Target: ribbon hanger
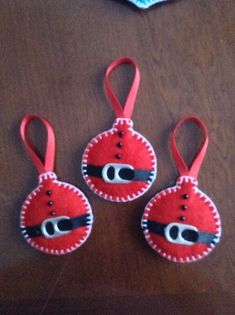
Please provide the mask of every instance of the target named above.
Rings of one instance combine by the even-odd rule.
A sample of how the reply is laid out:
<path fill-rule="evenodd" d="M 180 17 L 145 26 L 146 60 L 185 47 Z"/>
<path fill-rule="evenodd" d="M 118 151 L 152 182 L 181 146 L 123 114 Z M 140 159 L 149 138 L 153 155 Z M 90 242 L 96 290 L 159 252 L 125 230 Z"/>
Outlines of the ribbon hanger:
<path fill-rule="evenodd" d="M 54 131 L 50 123 L 44 118 L 37 115 L 31 114 L 25 116 L 24 117 L 21 122 L 20 129 L 20 134 L 22 142 L 28 154 L 32 160 L 39 174 L 42 174 L 47 172 L 51 172 L 54 170 L 55 158 L 55 136 Z M 46 148 L 45 157 L 44 164 L 41 159 L 36 152 L 28 136 L 28 129 L 29 125 L 33 120 L 37 120 L 41 122 L 44 126 L 46 128 L 47 134 L 47 141 Z"/>
<path fill-rule="evenodd" d="M 115 61 L 109 65 L 106 71 L 104 84 L 105 84 L 106 93 L 110 100 L 117 118 L 127 118 L 131 119 L 132 114 L 134 107 L 135 102 L 139 87 L 140 81 L 140 73 L 137 65 L 135 61 L 128 57 L 124 57 Z M 131 64 L 134 68 L 135 73 L 134 76 L 133 82 L 123 108 L 113 91 L 110 82 L 110 77 L 112 72 L 119 66 L 126 63 Z"/>
<path fill-rule="evenodd" d="M 206 153 L 208 145 L 208 131 L 205 125 L 204 124 L 198 117 L 194 116 L 187 116 L 183 118 L 182 118 L 177 124 L 170 137 L 170 144 L 172 153 L 177 167 L 179 172 L 180 176 L 189 176 L 193 177 L 197 179 L 199 171 Z M 178 149 L 176 145 L 176 141 L 175 140 L 176 134 L 181 125 L 188 121 L 192 121 L 196 123 L 200 128 L 203 131 L 204 141 L 199 150 L 196 154 L 190 167 L 186 164 Z"/>

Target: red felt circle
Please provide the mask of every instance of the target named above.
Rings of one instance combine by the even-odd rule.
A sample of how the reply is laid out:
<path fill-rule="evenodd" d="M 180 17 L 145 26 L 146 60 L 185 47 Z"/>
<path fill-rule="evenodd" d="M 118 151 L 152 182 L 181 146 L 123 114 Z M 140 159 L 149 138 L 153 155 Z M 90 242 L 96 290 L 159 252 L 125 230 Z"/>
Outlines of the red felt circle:
<path fill-rule="evenodd" d="M 31 237 L 33 238 L 28 237 L 25 228 L 36 226 L 40 226 L 46 219 L 59 217 L 62 216 L 66 216 L 72 218 L 88 214 L 90 222 L 92 222 L 92 213 L 90 205 L 87 199 L 81 191 L 74 186 L 57 180 L 54 173 L 47 173 L 40 176 L 40 185 L 28 196 L 21 209 L 20 224 L 23 234 L 30 245 L 39 250 L 45 253 L 59 255 L 68 253 L 78 248 L 85 242 L 89 235 L 92 227 L 92 223 L 78 228 L 74 229 L 68 234 L 54 238 L 47 238 L 43 236 Z"/>
<path fill-rule="evenodd" d="M 132 129 L 132 121 L 128 119 L 116 119 L 113 128 L 97 136 L 89 143 L 84 152 L 82 162 L 82 169 L 84 178 L 88 186 L 97 194 L 101 197 L 110 201 L 123 202 L 132 200 L 137 198 L 147 191 L 151 186 L 156 176 L 156 157 L 153 149 L 151 145 L 143 136 Z M 109 163 L 115 163 L 132 165 L 135 169 L 152 171 L 153 177 L 151 181 L 133 181 L 130 183 L 107 183 L 101 178 L 88 175 L 84 171 L 87 165 L 93 165 L 103 167 Z"/>
<path fill-rule="evenodd" d="M 142 220 L 143 227 L 149 220 L 163 224 L 168 225 L 173 222 L 185 224 L 194 226 L 200 231 L 207 233 L 214 233 L 217 237 L 216 243 L 218 243 L 221 232 L 221 224 L 218 212 L 214 204 L 208 196 L 207 196 L 198 189 L 196 180 L 190 177 L 185 176 L 179 178 L 175 187 L 172 187 L 162 191 L 152 198 L 145 208 Z M 147 241 L 152 248 L 157 251 L 160 255 L 169 260 L 177 262 L 188 262 L 195 261 L 202 258 L 211 252 L 215 245 L 214 243 L 208 244 L 198 243 L 191 245 L 174 244 L 174 243 L 168 241 L 165 236 L 156 234 L 144 229 L 144 233 Z"/>

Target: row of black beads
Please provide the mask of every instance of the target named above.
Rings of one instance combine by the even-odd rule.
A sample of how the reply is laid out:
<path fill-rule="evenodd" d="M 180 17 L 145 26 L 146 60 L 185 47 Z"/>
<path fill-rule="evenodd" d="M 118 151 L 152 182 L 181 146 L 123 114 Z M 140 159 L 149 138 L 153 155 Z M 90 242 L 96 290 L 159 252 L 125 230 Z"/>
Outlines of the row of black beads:
<path fill-rule="evenodd" d="M 185 200 L 188 200 L 189 199 L 189 195 L 187 194 L 185 194 L 181 197 Z M 180 216 L 179 219 L 180 221 L 184 222 L 186 220 L 186 216 Z M 181 206 L 181 210 L 187 210 L 188 208 L 188 206 L 184 204 Z"/>
<path fill-rule="evenodd" d="M 116 158 L 120 160 L 122 158 L 122 154 L 121 153 L 117 153 L 115 156 Z M 124 135 L 124 132 L 122 131 L 118 131 L 118 135 L 121 139 Z M 120 150 L 123 146 L 123 143 L 122 142 L 118 142 L 117 145 L 117 146 Z"/>
<path fill-rule="evenodd" d="M 49 200 L 47 204 L 48 204 L 48 206 L 52 207 L 54 204 L 55 203 L 51 200 Z M 46 195 L 50 197 L 52 195 L 52 191 L 51 190 L 47 190 L 46 193 Z M 53 209 L 53 211 L 50 211 L 50 213 L 52 216 L 56 215 L 56 213 Z"/>

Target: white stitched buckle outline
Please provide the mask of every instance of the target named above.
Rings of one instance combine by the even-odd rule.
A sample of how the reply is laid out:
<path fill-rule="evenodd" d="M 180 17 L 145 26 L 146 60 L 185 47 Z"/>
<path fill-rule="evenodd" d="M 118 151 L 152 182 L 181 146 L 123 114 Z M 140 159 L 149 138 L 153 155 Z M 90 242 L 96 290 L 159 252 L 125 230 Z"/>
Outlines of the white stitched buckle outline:
<path fill-rule="evenodd" d="M 121 184 L 127 184 L 132 182 L 132 180 L 122 179 L 119 175 L 120 170 L 124 169 L 133 170 L 135 169 L 131 166 L 132 165 L 127 164 L 109 163 L 105 165 L 102 170 L 102 175 L 103 179 L 106 183 Z M 108 171 L 111 169 L 109 168 L 113 168 L 114 170 L 114 178 L 110 179 L 108 176 Z"/>
<path fill-rule="evenodd" d="M 183 239 L 182 233 L 186 230 L 190 230 L 196 232 L 198 232 L 198 230 L 195 226 L 183 224 L 181 223 L 174 222 L 167 225 L 164 232 L 165 234 L 166 239 L 170 242 L 175 244 L 188 245 L 194 245 L 195 243 L 196 242 L 189 241 L 184 238 Z M 178 229 L 177 232 L 177 236 L 176 238 L 172 238 L 172 237 L 170 234 L 171 230 L 174 226 L 175 227 Z"/>
<path fill-rule="evenodd" d="M 72 231 L 71 230 L 67 230 L 61 231 L 58 226 L 58 223 L 63 220 L 70 220 L 70 217 L 66 216 L 61 216 L 54 218 L 50 218 L 43 221 L 41 225 L 41 231 L 44 237 L 47 238 L 54 238 L 68 234 Z M 47 226 L 48 223 L 52 223 L 51 224 L 53 228 L 53 234 L 48 233 Z"/>

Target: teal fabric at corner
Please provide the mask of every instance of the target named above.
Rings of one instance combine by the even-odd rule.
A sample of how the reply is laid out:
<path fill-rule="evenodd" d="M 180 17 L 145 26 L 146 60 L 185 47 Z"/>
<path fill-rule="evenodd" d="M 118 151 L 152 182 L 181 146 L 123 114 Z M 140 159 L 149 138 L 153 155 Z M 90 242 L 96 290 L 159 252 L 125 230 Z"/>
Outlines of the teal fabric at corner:
<path fill-rule="evenodd" d="M 158 3 L 168 1 L 166 0 L 128 0 L 137 6 L 138 7 L 142 9 L 146 9 L 153 5 Z"/>

